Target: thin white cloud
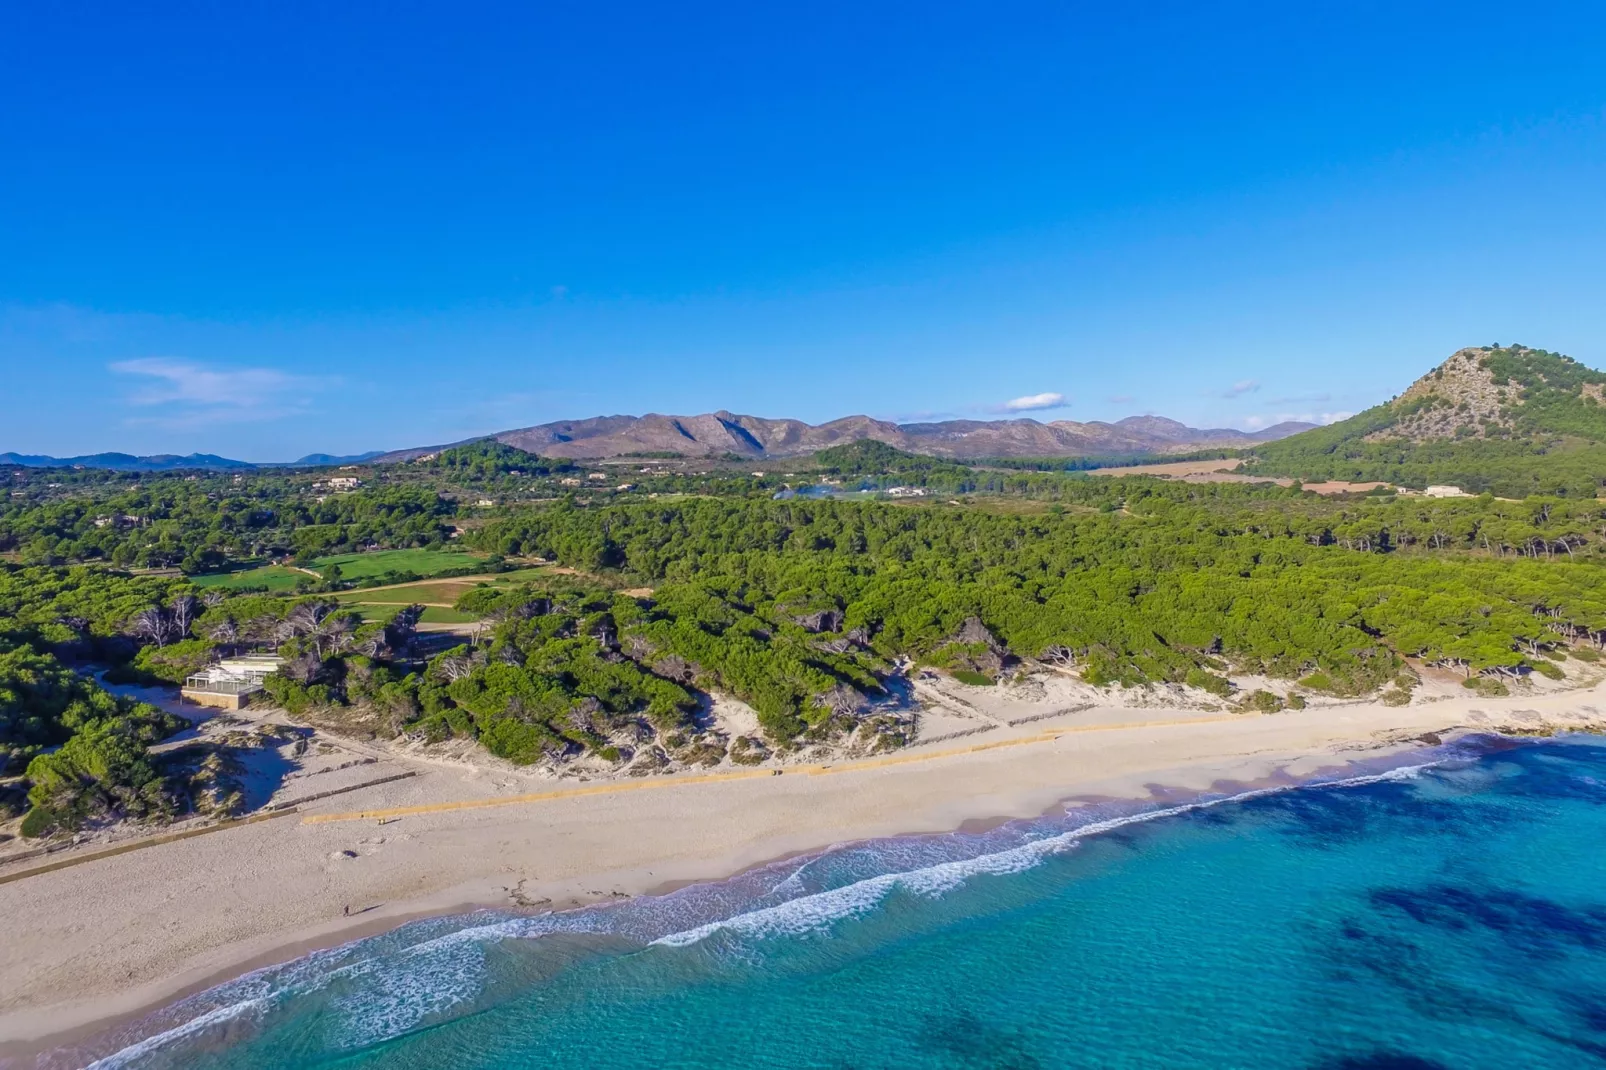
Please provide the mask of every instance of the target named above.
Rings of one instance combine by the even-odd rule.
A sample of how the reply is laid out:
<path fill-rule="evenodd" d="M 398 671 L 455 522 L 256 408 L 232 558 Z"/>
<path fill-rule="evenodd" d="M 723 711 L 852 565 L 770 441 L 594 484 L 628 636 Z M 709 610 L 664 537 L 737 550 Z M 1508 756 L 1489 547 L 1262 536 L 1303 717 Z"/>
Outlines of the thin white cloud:
<path fill-rule="evenodd" d="M 1246 379 L 1239 381 L 1222 391 L 1221 396 L 1228 399 L 1235 398 L 1247 393 L 1259 392 L 1260 384 L 1257 380 Z"/>
<path fill-rule="evenodd" d="M 1135 397 L 1131 395 L 1121 394 L 1112 395 L 1107 399 L 1109 403 L 1116 404 L 1129 404 L 1135 401 Z"/>
<path fill-rule="evenodd" d="M 989 410 L 996 413 L 1011 413 L 1057 409 L 1066 407 L 1069 403 L 1063 394 L 1055 392 L 1046 392 L 1016 398 L 994 406 Z"/>
<path fill-rule="evenodd" d="M 924 423 L 963 418 L 961 413 L 945 410 L 914 410 L 883 415 L 877 415 L 875 418 L 898 424 L 913 423 Z"/>
<path fill-rule="evenodd" d="M 109 370 L 122 375 L 137 377 L 142 381 L 124 397 L 129 404 L 145 408 L 163 407 L 162 413 L 146 417 L 132 417 L 126 422 L 133 424 L 186 428 L 230 421 L 266 421 L 306 410 L 313 391 L 330 384 L 330 380 L 294 375 L 270 368 L 221 368 L 173 358 L 151 357 L 112 363 Z"/>
<path fill-rule="evenodd" d="M 1252 431 L 1287 422 L 1298 422 L 1316 424 L 1325 426 L 1348 418 L 1355 413 L 1346 411 L 1330 412 L 1282 413 L 1262 415 L 1258 414 L 1243 418 L 1240 422 L 1245 428 Z"/>

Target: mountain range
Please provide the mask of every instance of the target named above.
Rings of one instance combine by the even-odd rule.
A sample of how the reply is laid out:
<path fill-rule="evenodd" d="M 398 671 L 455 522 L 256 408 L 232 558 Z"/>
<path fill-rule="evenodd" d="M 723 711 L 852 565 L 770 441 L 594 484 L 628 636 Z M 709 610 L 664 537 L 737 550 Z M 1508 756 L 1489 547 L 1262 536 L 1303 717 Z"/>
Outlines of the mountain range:
<path fill-rule="evenodd" d="M 593 459 L 632 453 L 671 452 L 693 457 L 736 455 L 748 458 L 795 456 L 862 439 L 876 439 L 908 452 L 966 459 L 990 457 L 1151 455 L 1211 447 L 1241 447 L 1276 440 L 1316 425 L 1289 421 L 1253 433 L 1230 429 L 1197 429 L 1157 415 L 1133 416 L 1112 423 L 1032 420 L 962 420 L 901 424 L 854 415 L 814 426 L 795 419 L 771 419 L 720 412 L 695 416 L 608 416 L 556 422 L 501 432 L 464 441 L 496 440 L 540 455 L 570 459 Z M 209 454 L 135 456 L 117 452 L 63 458 L 44 455 L 0 454 L 0 465 L 98 468 L 129 471 L 209 470 L 327 466 L 362 463 L 390 463 L 409 460 L 461 442 L 384 452 L 374 451 L 351 455 L 310 454 L 290 463 L 252 463 Z"/>
<path fill-rule="evenodd" d="M 16 465 L 24 467 L 77 467 L 128 471 L 215 470 L 288 467 L 312 467 L 359 463 L 378 457 L 382 451 L 370 451 L 362 454 L 344 456 L 310 454 L 296 461 L 280 463 L 254 463 L 208 454 L 173 455 L 169 454 L 139 456 L 112 452 L 63 458 L 46 455 L 0 454 L 0 465 Z"/>
<path fill-rule="evenodd" d="M 695 416 L 607 416 L 549 423 L 497 433 L 486 437 L 539 455 L 571 459 L 590 459 L 628 454 L 669 452 L 698 457 L 732 454 L 746 458 L 803 456 L 827 447 L 870 438 L 908 452 L 957 458 L 1152 455 L 1212 447 L 1245 447 L 1279 439 L 1317 425 L 1289 421 L 1254 433 L 1230 429 L 1197 429 L 1157 415 L 1133 416 L 1111 423 L 1018 419 L 896 423 L 855 415 L 816 425 L 793 419 L 768 419 L 723 411 Z M 445 447 L 434 446 L 395 451 L 376 458 L 378 463 L 409 460 Z"/>

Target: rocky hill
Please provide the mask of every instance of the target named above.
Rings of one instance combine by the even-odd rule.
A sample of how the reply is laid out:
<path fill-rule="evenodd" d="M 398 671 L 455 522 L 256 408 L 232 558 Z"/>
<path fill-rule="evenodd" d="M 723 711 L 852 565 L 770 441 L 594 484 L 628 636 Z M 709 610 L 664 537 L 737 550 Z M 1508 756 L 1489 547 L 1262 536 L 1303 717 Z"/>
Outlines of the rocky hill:
<path fill-rule="evenodd" d="M 898 424 L 865 416 L 851 416 L 817 425 L 791 419 L 769 419 L 723 412 L 695 416 L 612 416 L 556 422 L 494 434 L 496 441 L 545 456 L 574 459 L 607 457 L 636 453 L 671 452 L 689 456 L 719 456 L 730 454 L 752 458 L 798 456 L 854 441 L 874 439 L 908 452 L 956 458 L 1145 455 L 1218 446 L 1239 448 L 1269 441 L 1310 428 L 1311 424 L 1285 423 L 1253 434 L 1232 429 L 1196 429 L 1159 416 L 1134 416 L 1115 422 L 1038 421 L 1033 419 L 969 420 Z M 407 460 L 442 448 L 435 445 L 381 455 L 379 462 Z"/>
<path fill-rule="evenodd" d="M 1440 483 L 1513 497 L 1536 493 L 1595 495 L 1606 475 L 1606 374 L 1558 353 L 1513 344 L 1462 349 L 1410 385 L 1400 396 L 1346 420 L 1256 448 L 1250 467 L 1261 472 L 1311 479 L 1384 480 L 1409 487 Z"/>

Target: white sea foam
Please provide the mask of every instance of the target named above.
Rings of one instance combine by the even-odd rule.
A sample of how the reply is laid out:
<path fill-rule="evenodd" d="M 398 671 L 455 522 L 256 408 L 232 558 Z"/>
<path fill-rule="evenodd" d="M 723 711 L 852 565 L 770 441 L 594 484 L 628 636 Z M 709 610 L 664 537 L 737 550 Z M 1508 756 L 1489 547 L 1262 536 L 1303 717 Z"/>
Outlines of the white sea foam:
<path fill-rule="evenodd" d="M 608 908 L 528 917 L 511 917 L 448 931 L 399 948 L 384 936 L 321 951 L 284 966 L 258 971 L 203 995 L 217 1004 L 183 1023 L 129 1045 L 89 1065 L 91 1070 L 120 1070 L 178 1042 L 250 1015 L 264 1015 L 285 1000 L 344 982 L 335 1004 L 342 1020 L 342 1045 L 352 1049 L 398 1036 L 482 993 L 486 979 L 485 947 L 502 940 L 535 938 L 556 933 L 598 933 L 631 930 L 642 939 L 663 928 L 662 917 L 675 899 L 638 901 L 643 916 Z M 1030 869 L 1084 839 L 1130 825 L 1298 789 L 1345 787 L 1409 779 L 1443 762 L 1437 761 L 1339 780 L 1265 788 L 1095 821 L 1000 850 L 872 877 L 655 937 L 653 944 L 677 948 L 696 944 L 721 931 L 751 938 L 799 935 L 825 929 L 839 920 L 868 913 L 896 889 L 925 897 L 940 896 L 976 876 L 1012 874 Z M 833 849 L 800 862 L 763 897 L 803 890 L 803 872 L 840 849 Z M 707 899 L 695 900 L 705 910 Z"/>
<path fill-rule="evenodd" d="M 197 1017 L 170 1029 L 139 1041 L 88 1065 L 84 1070 L 113 1070 L 134 1065 L 136 1061 L 180 1040 L 196 1035 L 214 1026 L 226 1023 L 263 1008 L 265 999 L 252 999 L 216 1007 Z"/>
<path fill-rule="evenodd" d="M 910 871 L 882 874 L 842 886 L 662 936 L 652 942 L 658 945 L 684 948 L 722 931 L 757 938 L 794 935 L 825 929 L 835 921 L 867 913 L 895 889 L 929 897 L 948 892 L 973 876 L 1010 874 L 1032 868 L 1051 856 L 1074 847 L 1080 840 L 1135 824 L 1296 789 L 1291 785 L 1258 789 L 1095 822 L 1002 851 L 938 863 Z M 1301 787 L 1350 787 L 1373 783 L 1408 779 L 1439 763 L 1428 763 Z"/>

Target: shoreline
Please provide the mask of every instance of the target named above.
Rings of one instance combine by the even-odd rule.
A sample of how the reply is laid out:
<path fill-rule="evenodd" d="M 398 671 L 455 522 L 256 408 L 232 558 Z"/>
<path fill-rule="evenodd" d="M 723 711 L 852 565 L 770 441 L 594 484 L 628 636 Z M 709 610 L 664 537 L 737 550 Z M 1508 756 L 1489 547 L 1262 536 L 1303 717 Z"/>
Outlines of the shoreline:
<path fill-rule="evenodd" d="M 1521 699 L 1548 711 L 1483 700 L 1481 707 L 1508 706 L 1512 717 L 1486 716 L 1482 725 L 1447 703 L 1413 708 L 1350 707 L 1317 719 L 1294 713 L 1232 724 L 1110 725 L 1109 731 L 1057 738 L 1034 746 L 937 757 L 930 762 L 859 771 L 847 765 L 829 777 L 765 777 L 718 784 L 672 785 L 654 797 L 654 810 L 670 812 L 676 835 L 666 844 L 646 824 L 665 825 L 664 813 L 640 814 L 639 799 L 601 796 L 406 819 L 421 841 L 454 840 L 463 859 L 442 860 L 428 873 L 436 880 L 382 880 L 347 888 L 341 861 L 329 867 L 325 848 L 365 823 L 270 823 L 248 834 L 268 851 L 300 848 L 296 875 L 284 891 L 370 892 L 377 884 L 392 892 L 348 919 L 333 905 L 345 896 L 313 895 L 321 907 L 284 922 L 282 895 L 243 886 L 251 871 L 226 873 L 217 891 L 267 911 L 256 931 L 238 940 L 208 929 L 202 917 L 192 953 L 140 963 L 140 941 L 120 956 L 153 974 L 110 992 L 83 991 L 85 978 L 24 961 L 49 956 L 47 933 L 0 959 L 0 978 L 10 982 L 15 966 L 34 967 L 32 999 L 9 999 L 0 1016 L 0 1061 L 15 1064 L 113 1035 L 184 998 L 266 967 L 397 928 L 412 920 L 491 909 L 506 914 L 542 914 L 728 880 L 756 867 L 850 842 L 990 829 L 1087 805 L 1117 801 L 1163 806 L 1213 793 L 1300 786 L 1325 773 L 1432 745 L 1425 734 L 1452 738 L 1475 734 L 1599 731 L 1602 719 L 1579 709 L 1596 691 Z M 167 847 L 92 863 L 129 899 L 171 871 L 138 856 L 168 853 Z M 183 852 L 239 862 L 256 851 L 234 831 L 193 841 Z M 545 870 L 555 842 L 596 839 L 570 844 L 568 866 L 537 873 L 528 855 L 539 854 Z M 39 888 L 11 914 L 20 929 L 49 896 Z M 43 875 L 0 888 L 0 910 L 12 906 L 5 893 L 47 879 Z M 407 878 L 410 858 L 369 876 Z M 125 906 L 121 920 L 144 926 L 154 918 Z M 390 794 L 404 799 L 417 788 L 404 783 Z M 113 950 L 90 937 L 91 956 Z M 81 937 L 93 923 L 68 927 Z M 710 833 L 700 822 L 729 826 Z"/>
<path fill-rule="evenodd" d="M 670 880 L 626 895 L 582 897 L 548 908 L 535 909 L 499 901 L 464 901 L 446 907 L 406 902 L 364 921 L 331 929 L 326 923 L 288 934 L 271 949 L 246 956 L 197 978 L 179 976 L 156 992 L 129 992 L 129 1007 L 68 1026 L 56 1032 L 26 1039 L 0 1040 L 0 1061 L 35 1058 L 104 1038 L 191 997 L 259 971 L 396 930 L 414 921 L 471 915 L 480 911 L 530 916 L 579 911 L 606 903 L 664 896 L 688 887 L 733 881 L 749 873 L 793 859 L 823 854 L 843 845 L 952 834 L 982 834 L 1013 824 L 1065 815 L 1079 807 L 1126 803 L 1163 809 L 1221 796 L 1230 798 L 1263 791 L 1301 790 L 1344 779 L 1344 775 L 1371 776 L 1352 771 L 1357 763 L 1413 754 L 1436 746 L 1423 740 L 1354 750 L 1346 760 L 1316 767 L 1303 776 L 1291 776 L 1281 764 L 1259 779 L 1216 784 L 1202 791 L 1156 785 L 1150 796 L 1066 795 L 1034 815 L 993 815 L 967 818 L 952 829 L 909 831 L 882 836 L 844 840 L 786 852 L 719 875 Z M 1480 734 L 1466 731 L 1443 746 Z"/>

